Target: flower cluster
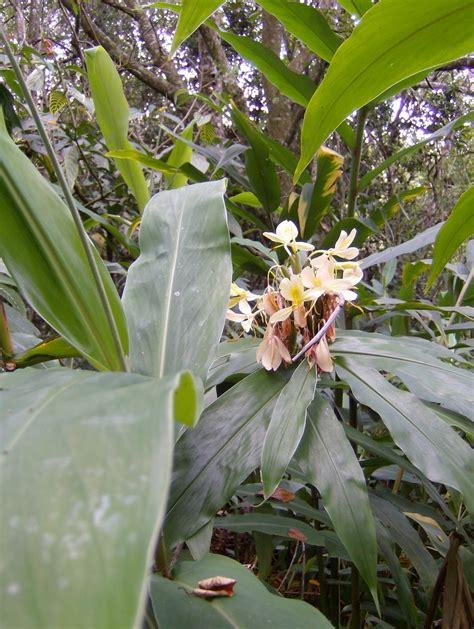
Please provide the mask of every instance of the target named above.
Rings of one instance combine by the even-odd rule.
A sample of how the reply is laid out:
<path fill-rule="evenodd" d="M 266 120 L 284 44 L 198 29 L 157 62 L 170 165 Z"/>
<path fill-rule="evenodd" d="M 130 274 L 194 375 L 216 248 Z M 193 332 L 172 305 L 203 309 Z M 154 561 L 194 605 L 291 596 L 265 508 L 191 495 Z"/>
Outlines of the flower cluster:
<path fill-rule="evenodd" d="M 240 324 L 246 333 L 263 331 L 263 339 L 257 350 L 257 360 L 268 370 L 277 370 L 282 363 L 291 364 L 293 355 L 301 349 L 311 366 L 316 364 L 320 371 L 332 371 L 332 362 L 328 344 L 335 339 L 334 312 L 346 302 L 351 302 L 358 298 L 354 288 L 363 275 L 359 265 L 355 260 L 360 251 L 351 245 L 356 235 L 354 228 L 349 235 L 343 230 L 334 247 L 327 250 L 315 250 L 311 244 L 297 241 L 298 231 L 293 221 L 284 221 L 277 226 L 276 233 L 264 232 L 264 236 L 286 251 L 288 258 L 284 264 L 273 266 L 269 273 L 268 285 L 262 295 L 256 295 L 232 283 L 227 319 Z M 303 268 L 298 251 L 308 252 Z M 319 342 L 312 344 L 311 340 L 317 335 L 319 330 L 322 335 Z M 328 321 L 332 322 L 327 329 L 322 330 Z"/>

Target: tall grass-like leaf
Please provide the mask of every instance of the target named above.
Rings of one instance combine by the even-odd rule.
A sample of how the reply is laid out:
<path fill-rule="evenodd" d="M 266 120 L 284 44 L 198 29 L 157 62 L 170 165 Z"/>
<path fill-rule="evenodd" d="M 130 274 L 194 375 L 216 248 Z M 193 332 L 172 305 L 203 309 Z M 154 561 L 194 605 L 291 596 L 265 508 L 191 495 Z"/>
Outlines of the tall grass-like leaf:
<path fill-rule="evenodd" d="M 305 428 L 307 409 L 314 397 L 317 379 L 315 368 L 310 369 L 306 361 L 302 361 L 293 374 L 289 382 L 282 390 L 274 409 L 263 446 L 261 472 L 265 499 L 270 497 L 277 487 L 291 460 L 299 444 Z"/>
<path fill-rule="evenodd" d="M 174 146 L 169 155 L 166 161 L 167 165 L 174 168 L 178 171 L 179 167 L 183 166 L 183 164 L 191 162 L 193 152 L 192 148 L 189 144 L 185 143 L 180 140 L 176 140 Z M 165 180 L 167 185 L 167 189 L 174 189 L 179 188 L 187 184 L 189 178 L 184 174 L 177 172 L 171 174 L 165 173 Z M 181 136 L 183 139 L 191 141 L 193 138 L 193 132 L 194 124 L 193 122 L 182 132 Z"/>
<path fill-rule="evenodd" d="M 0 472 L 0 491 L 2 507 L 0 538 L 1 549 L 2 625 L 27 629 L 73 626 L 78 629 L 137 626 L 141 616 L 152 553 L 165 508 L 172 465 L 174 400 L 182 398 L 179 375 L 159 381 L 134 374 L 104 374 L 68 369 L 26 370 L 0 376 L 2 402 L 0 410 L 2 461 Z M 195 407 L 187 419 L 191 422 Z"/>
<path fill-rule="evenodd" d="M 287 381 L 287 375 L 280 372 L 270 374 L 263 369 L 242 380 L 205 409 L 197 426 L 192 430 L 185 432 L 176 444 L 173 476 L 165 525 L 165 538 L 169 545 L 185 540 L 193 535 L 215 515 L 252 471 L 259 465 L 263 441 L 278 395 Z"/>
<path fill-rule="evenodd" d="M 347 11 L 352 14 L 362 15 L 373 6 L 371 0 L 338 0 L 338 3 Z"/>
<path fill-rule="evenodd" d="M 319 148 L 329 135 L 350 113 L 368 103 L 393 85 L 418 72 L 441 65 L 470 52 L 474 45 L 474 34 L 471 25 L 474 15 L 474 7 L 471 0 L 419 0 L 415 3 L 410 0 L 381 0 L 362 19 L 351 35 L 337 50 L 326 75 L 309 103 L 303 125 L 301 158 L 295 174 L 295 182 Z"/>
<path fill-rule="evenodd" d="M 307 480 L 317 487 L 321 495 L 324 506 L 330 517 L 335 530 L 371 591 L 373 598 L 377 603 L 377 547 L 374 522 L 368 496 L 364 475 L 358 461 L 339 421 L 327 402 L 318 393 L 308 409 L 306 429 L 296 456 Z"/>
<path fill-rule="evenodd" d="M 343 40 L 332 30 L 324 16 L 316 8 L 297 2 L 282 0 L 258 0 L 258 4 L 268 12 L 278 19 L 290 33 L 300 40 L 312 51 L 326 61 L 330 61 L 333 55 Z"/>
<path fill-rule="evenodd" d="M 261 580 L 237 561 L 221 555 L 208 554 L 198 561 L 181 560 L 173 570 L 171 581 L 157 575 L 151 577 L 150 594 L 156 619 L 161 629 L 176 629 L 180 627 L 227 629 L 258 627 L 268 625 L 278 629 L 306 629 L 310 627 L 317 629 L 331 629 L 332 625 L 319 611 L 305 602 L 287 599 L 269 592 Z M 195 596 L 183 596 L 184 592 L 190 593 L 196 586 L 198 581 L 216 576 L 223 575 L 236 580 L 235 596 L 215 599 L 211 602 Z"/>
<path fill-rule="evenodd" d="M 104 48 L 100 46 L 85 51 L 88 77 L 98 123 L 109 151 L 134 149 L 128 139 L 129 107 L 125 97 L 120 76 L 112 60 Z M 128 160 L 115 160 L 115 164 L 137 201 L 138 207 L 142 211 L 150 197 L 141 165 L 136 162 Z"/>
<path fill-rule="evenodd" d="M 438 233 L 434 244 L 432 265 L 430 275 L 428 279 L 427 288 L 429 288 L 442 271 L 447 263 L 460 245 L 474 234 L 474 186 L 464 192 L 458 200 L 450 215 Z"/>
<path fill-rule="evenodd" d="M 474 488 L 472 482 L 474 474 L 474 453 L 465 441 L 433 412 L 411 393 L 396 388 L 374 369 L 346 358 L 337 364 L 336 369 L 339 376 L 349 384 L 356 398 L 362 403 L 376 411 L 381 417 L 398 446 L 403 450 L 412 463 L 422 471 L 430 480 L 451 486 L 463 493 L 466 505 L 470 512 L 474 513 Z"/>
<path fill-rule="evenodd" d="M 173 55 L 182 43 L 195 31 L 196 31 L 203 22 L 214 13 L 225 0 L 182 0 L 179 15 L 178 23 L 174 35 L 173 41 L 171 46 L 170 55 Z"/>
<path fill-rule="evenodd" d="M 141 255 L 130 267 L 124 292 L 123 301 L 130 332 L 131 367 L 133 371 L 159 377 L 188 369 L 204 381 L 223 329 L 231 281 L 231 268 L 229 236 L 226 220 L 226 211 L 223 199 L 225 184 L 223 180 L 208 183 L 198 184 L 159 193 L 148 204 L 143 216 L 140 232 Z"/>
<path fill-rule="evenodd" d="M 15 145 L 5 131 L 0 130 L 0 255 L 31 306 L 60 334 L 99 370 L 121 370 L 121 361 L 81 242 L 69 210 L 53 189 Z M 94 250 L 97 263 L 118 329 L 124 352 L 128 351 L 128 340 L 125 318 L 117 292 L 105 266 Z"/>

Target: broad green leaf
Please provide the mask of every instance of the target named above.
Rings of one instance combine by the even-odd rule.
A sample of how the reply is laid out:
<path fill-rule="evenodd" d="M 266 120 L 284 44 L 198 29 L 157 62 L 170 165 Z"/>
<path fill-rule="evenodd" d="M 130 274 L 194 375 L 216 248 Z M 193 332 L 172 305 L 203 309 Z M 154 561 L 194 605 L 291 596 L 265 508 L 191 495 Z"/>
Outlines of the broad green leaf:
<path fill-rule="evenodd" d="M 295 182 L 321 145 L 335 128 L 351 113 L 369 102 L 396 83 L 421 71 L 444 64 L 470 52 L 474 46 L 474 34 L 470 25 L 474 16 L 474 9 L 471 0 L 426 0 L 381 0 L 364 16 L 351 35 L 338 49 L 323 80 L 309 103 L 303 124 L 301 157 L 295 176 Z"/>
<path fill-rule="evenodd" d="M 344 161 L 343 157 L 334 151 L 324 146 L 317 151 L 317 164 L 316 177 L 309 203 L 305 204 L 301 212 L 298 207 L 300 230 L 304 240 L 309 240 L 317 230 L 321 221 L 328 209 L 331 201 L 335 193 L 337 180 L 342 176 L 342 166 Z"/>
<path fill-rule="evenodd" d="M 339 4 L 350 13 L 353 14 L 363 15 L 367 10 L 371 8 L 372 4 L 371 0 L 338 0 Z"/>
<path fill-rule="evenodd" d="M 129 627 L 136 626 L 141 616 L 150 564 L 156 538 L 165 509 L 172 464 L 173 438 L 173 399 L 179 389 L 180 375 L 159 381 L 134 374 L 106 374 L 66 369 L 26 370 L 0 376 L 2 403 L 0 413 L 2 460 L 0 487 L 2 514 L 0 537 L 1 551 L 2 621 L 5 626 L 37 629 L 73 626 L 78 629 Z"/>
<path fill-rule="evenodd" d="M 389 247 L 378 253 L 372 254 L 360 261 L 360 265 L 363 270 L 377 264 L 382 264 L 403 255 L 416 251 L 433 243 L 439 231 L 444 223 L 441 222 L 419 233 L 411 239 L 399 245 L 393 247 Z"/>
<path fill-rule="evenodd" d="M 150 594 L 156 619 L 161 629 L 176 629 L 180 627 L 193 627 L 193 629 L 228 629 L 256 627 L 270 625 L 276 629 L 306 629 L 310 627 L 317 629 L 331 629 L 332 625 L 319 611 L 305 602 L 289 599 L 270 593 L 263 583 L 245 567 L 236 561 L 222 555 L 208 554 L 199 561 L 181 560 L 173 569 L 171 581 L 157 575 L 152 576 L 150 584 Z M 210 601 L 192 595 L 192 590 L 197 587 L 198 581 L 216 576 L 221 575 L 236 580 L 233 597 L 218 598 Z"/>
<path fill-rule="evenodd" d="M 206 388 L 209 388 L 223 381 L 229 376 L 235 373 L 251 373 L 259 367 L 256 361 L 256 350 L 260 341 L 252 338 L 247 338 L 236 341 L 226 341 L 220 344 L 216 353 L 216 357 L 209 370 Z"/>
<path fill-rule="evenodd" d="M 30 366 L 39 363 L 60 358 L 70 358 L 80 356 L 80 353 L 64 339 L 60 337 L 56 337 L 42 342 L 18 356 L 15 356 L 15 361 L 18 367 Z"/>
<path fill-rule="evenodd" d="M 282 390 L 275 405 L 263 445 L 261 471 L 265 499 L 269 498 L 278 486 L 299 444 L 305 429 L 307 408 L 313 399 L 315 393 L 317 378 L 315 369 L 309 368 L 306 361 L 302 361 L 293 373 L 289 382 Z"/>
<path fill-rule="evenodd" d="M 464 192 L 458 200 L 450 215 L 441 228 L 436 237 L 433 250 L 433 258 L 430 275 L 427 284 L 427 290 L 443 270 L 445 265 L 451 258 L 460 245 L 474 234 L 474 186 Z"/>
<path fill-rule="evenodd" d="M 280 201 L 280 188 L 279 181 L 274 163 L 270 159 L 270 151 L 262 136 L 264 136 L 249 119 L 236 108 L 232 108 L 232 118 L 234 122 L 239 130 L 249 143 L 251 148 L 245 154 L 246 170 L 253 190 L 267 212 L 270 213 L 277 209 Z"/>
<path fill-rule="evenodd" d="M 256 196 L 251 192 L 243 192 L 229 198 L 230 201 L 241 204 L 256 208 L 261 208 L 262 205 Z"/>
<path fill-rule="evenodd" d="M 197 30 L 202 23 L 214 13 L 225 0 L 182 0 L 181 3 L 178 22 L 174 35 L 169 56 L 173 56 L 176 51 L 179 47 L 191 34 Z M 166 8 L 174 9 L 174 7 L 170 6 Z"/>
<path fill-rule="evenodd" d="M 132 371 L 161 377 L 187 368 L 204 381 L 223 328 L 231 280 L 231 267 L 228 232 L 223 197 L 225 185 L 223 180 L 214 182 L 193 185 L 159 193 L 148 204 L 143 215 L 140 232 L 141 255 L 130 267 L 124 292 L 123 301 L 130 332 Z"/>
<path fill-rule="evenodd" d="M 169 155 L 167 161 L 168 165 L 177 169 L 177 170 L 186 163 L 190 163 L 192 158 L 192 147 L 180 140 L 176 140 L 174 146 Z M 188 178 L 186 175 L 177 172 L 170 174 L 165 174 L 165 180 L 167 185 L 167 189 L 174 189 L 179 188 L 187 184 Z M 181 138 L 192 141 L 193 137 L 194 121 L 181 133 Z"/>
<path fill-rule="evenodd" d="M 312 51 L 323 59 L 329 62 L 337 49 L 343 40 L 333 32 L 324 16 L 316 9 L 311 6 L 292 1 L 282 0 L 258 0 L 258 4 L 268 12 L 278 19 L 290 33 L 300 40 Z"/>
<path fill-rule="evenodd" d="M 325 547 L 331 556 L 349 560 L 350 556 L 334 532 L 326 530 L 319 530 L 304 521 L 290 517 L 286 517 L 270 513 L 251 512 L 243 514 L 229 515 L 216 518 L 214 526 L 237 532 L 256 532 L 287 539 L 295 539 L 298 532 L 306 538 L 305 543 L 312 545 Z"/>
<path fill-rule="evenodd" d="M 252 38 L 233 34 L 227 31 L 217 29 L 222 39 L 231 45 L 239 55 L 253 65 L 283 94 L 296 103 L 306 107 L 314 92 L 315 86 L 313 81 L 305 75 L 293 71 L 271 50 Z"/>
<path fill-rule="evenodd" d="M 15 145 L 6 133 L 0 131 L 0 255 L 27 300 L 48 324 L 76 348 L 99 370 L 121 370 L 121 363 L 84 249 L 68 208 L 47 182 Z M 115 319 L 124 351 L 129 350 L 125 318 L 116 289 L 102 261 L 94 250 L 96 261 Z"/>
<path fill-rule="evenodd" d="M 370 215 L 370 220 L 372 220 L 377 227 L 381 228 L 394 216 L 398 213 L 403 204 L 412 200 L 425 193 L 428 189 L 426 186 L 420 186 L 394 195 L 381 207 L 374 210 Z"/>
<path fill-rule="evenodd" d="M 197 427 L 184 433 L 176 444 L 173 476 L 165 527 L 166 544 L 174 544 L 189 538 L 208 522 L 233 494 L 237 488 L 259 464 L 264 436 L 277 398 L 287 379 L 287 374 L 280 372 L 270 374 L 263 370 L 250 375 L 226 392 L 204 410 Z"/>
<path fill-rule="evenodd" d="M 134 149 L 128 138 L 129 107 L 125 97 L 120 76 L 112 60 L 104 48 L 100 46 L 85 50 L 85 55 L 88 77 L 98 123 L 109 151 Z M 143 210 L 150 197 L 141 166 L 135 162 L 127 160 L 115 160 L 116 166 L 136 199 L 140 212 Z"/>
<path fill-rule="evenodd" d="M 393 154 L 376 167 L 361 177 L 358 186 L 359 191 L 363 190 L 370 184 L 372 180 L 394 163 L 416 152 L 429 143 L 437 140 L 448 135 L 454 130 L 469 122 L 474 120 L 474 113 L 472 112 L 460 117 L 443 126 L 424 138 L 424 139 Z"/>
<path fill-rule="evenodd" d="M 374 522 L 370 506 L 365 479 L 359 463 L 339 421 L 331 408 L 321 395 L 317 394 L 313 402 L 308 408 L 306 427 L 296 458 L 307 480 L 319 490 L 324 506 L 330 517 L 335 530 L 369 588 L 375 601 L 377 602 L 377 548 Z"/>
<path fill-rule="evenodd" d="M 432 481 L 446 484 L 457 489 L 464 494 L 466 505 L 472 514 L 474 510 L 474 488 L 472 482 L 474 471 L 474 454 L 468 445 L 453 430 L 411 393 L 396 388 L 375 370 L 351 359 L 337 360 L 336 370 L 339 376 L 349 384 L 356 398 L 362 403 L 376 411 L 381 417 L 398 446 L 402 449 L 413 464 L 417 467 Z"/>

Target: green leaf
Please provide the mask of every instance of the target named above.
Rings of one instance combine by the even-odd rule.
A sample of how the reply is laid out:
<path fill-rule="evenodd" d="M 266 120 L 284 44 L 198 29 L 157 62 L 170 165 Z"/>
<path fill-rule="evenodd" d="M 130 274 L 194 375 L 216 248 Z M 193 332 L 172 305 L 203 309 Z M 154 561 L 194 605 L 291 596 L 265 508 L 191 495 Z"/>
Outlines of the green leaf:
<path fill-rule="evenodd" d="M 60 337 L 58 337 L 39 343 L 19 356 L 15 354 L 15 361 L 18 367 L 24 367 L 33 365 L 39 363 L 60 358 L 70 358 L 80 356 L 80 353 L 64 339 Z"/>
<path fill-rule="evenodd" d="M 307 361 L 303 361 L 293 373 L 289 382 L 282 390 L 279 396 L 265 437 L 262 454 L 261 472 L 265 499 L 269 498 L 276 489 L 290 462 L 299 444 L 305 428 L 307 408 L 313 399 L 315 392 L 317 379 L 316 370 L 308 367 Z"/>
<path fill-rule="evenodd" d="M 231 280 L 231 264 L 225 206 L 223 200 L 225 182 L 221 181 L 193 185 L 160 193 L 151 200 L 144 211 L 140 232 L 141 255 L 130 267 L 124 292 L 123 301 L 130 332 L 132 371 L 161 377 L 187 368 L 204 382 L 223 329 Z"/>
<path fill-rule="evenodd" d="M 178 22 L 173 39 L 169 56 L 173 56 L 176 51 L 183 42 L 194 32 L 198 29 L 201 24 L 215 12 L 225 0 L 199 0 L 199 3 L 194 0 L 182 0 L 180 10 Z"/>
<path fill-rule="evenodd" d="M 175 629 L 179 627 L 191 626 L 195 629 L 207 629 L 211 628 L 228 629 L 256 627 L 269 624 L 276 629 L 306 629 L 311 626 L 317 629 L 331 629 L 332 625 L 319 611 L 305 602 L 289 599 L 270 593 L 263 583 L 244 566 L 232 559 L 221 555 L 208 554 L 199 561 L 181 560 L 173 570 L 171 581 L 157 575 L 152 576 L 150 584 L 150 594 L 156 619 L 161 629 Z M 198 587 L 198 581 L 220 575 L 236 580 L 235 596 L 220 598 L 208 601 L 191 594 L 192 590 Z"/>
<path fill-rule="evenodd" d="M 222 395 L 205 409 L 196 428 L 185 432 L 176 444 L 173 477 L 165 526 L 166 544 L 174 544 L 189 538 L 208 522 L 233 494 L 236 489 L 259 464 L 265 432 L 278 396 L 287 379 L 287 374 L 280 372 L 270 374 L 263 369 L 247 377 Z"/>
<path fill-rule="evenodd" d="M 469 512 L 474 513 L 474 489 L 471 481 L 474 473 L 474 456 L 469 446 L 444 422 L 411 393 L 398 389 L 390 384 L 377 371 L 350 359 L 337 360 L 336 370 L 339 376 L 349 384 L 356 398 L 362 403 L 376 411 L 381 417 L 398 446 L 402 449 L 413 464 L 417 467 L 432 481 L 446 484 L 457 489 L 463 493 Z"/>
<path fill-rule="evenodd" d="M 67 105 L 68 101 L 66 96 L 63 92 L 56 90 L 52 90 L 49 95 L 49 107 L 50 113 L 54 115 L 59 112 Z"/>
<path fill-rule="evenodd" d="M 164 514 L 172 464 L 173 438 L 173 398 L 179 386 L 180 375 L 159 381 L 134 374 L 103 374 L 65 369 L 25 370 L 0 376 L 2 402 L 0 414 L 2 458 L 0 486 L 2 509 L 0 538 L 2 546 L 1 586 L 5 594 L 2 601 L 2 620 L 5 626 L 28 628 L 72 626 L 76 628 L 136 626 L 141 617 L 148 574 L 157 533 Z"/>
<path fill-rule="evenodd" d="M 369 588 L 376 603 L 378 603 L 377 590 L 377 548 L 374 522 L 370 505 L 364 476 L 358 461 L 341 425 L 330 406 L 318 393 L 308 409 L 306 428 L 296 458 L 307 480 L 317 487 L 321 495 L 324 506 L 331 519 L 336 532 Z"/>
<path fill-rule="evenodd" d="M 451 258 L 460 245 L 474 234 L 474 186 L 463 193 L 457 202 L 450 215 L 438 233 L 434 244 L 432 265 L 430 274 L 427 284 L 427 290 L 443 270 L 445 265 Z"/>
<path fill-rule="evenodd" d="M 239 130 L 249 143 L 251 148 L 245 153 L 246 171 L 253 189 L 256 195 L 262 204 L 267 213 L 271 213 L 278 208 L 280 201 L 280 188 L 279 181 L 274 163 L 270 159 L 270 149 L 262 137 L 263 135 L 249 119 L 236 108 L 232 107 L 232 119 Z"/>
<path fill-rule="evenodd" d="M 381 0 L 362 19 L 351 35 L 337 50 L 326 75 L 309 103 L 303 124 L 301 157 L 295 176 L 295 182 L 321 145 L 329 135 L 350 113 L 368 103 L 396 83 L 418 72 L 444 64 L 470 52 L 474 44 L 473 32 L 470 26 L 473 16 L 472 0 L 417 0 L 416 5 L 410 0 Z"/>
<path fill-rule="evenodd" d="M 69 210 L 53 189 L 15 145 L 6 133 L 0 131 L 0 255 L 23 294 L 30 304 L 48 324 L 84 355 L 98 370 L 121 370 L 121 363 L 85 252 Z M 128 348 L 128 342 L 125 318 L 116 289 L 102 261 L 94 249 L 97 263 L 115 319 L 125 353 Z"/>
<path fill-rule="evenodd" d="M 177 170 L 171 174 L 165 174 L 165 180 L 167 185 L 167 189 L 174 189 L 179 188 L 187 184 L 188 180 L 187 176 L 179 173 L 178 169 L 185 163 L 190 163 L 192 159 L 192 147 L 180 140 L 176 140 L 167 160 L 167 164 Z M 194 122 L 191 122 L 186 129 L 182 132 L 180 137 L 191 142 L 193 137 Z"/>
<path fill-rule="evenodd" d="M 338 0 L 338 3 L 351 14 L 355 14 L 362 15 L 373 6 L 371 0 Z"/>
<path fill-rule="evenodd" d="M 303 206 L 302 211 L 298 207 L 298 212 L 300 227 L 300 233 L 303 234 L 303 239 L 308 240 L 312 237 L 318 228 L 321 221 L 328 209 L 331 201 L 335 193 L 337 180 L 342 176 L 342 167 L 344 159 L 341 155 L 324 146 L 317 151 L 317 173 L 315 182 L 312 191 L 309 203 Z"/>
<path fill-rule="evenodd" d="M 209 369 L 208 378 L 206 382 L 206 388 L 210 388 L 224 381 L 227 377 L 236 373 L 251 373 L 259 367 L 256 361 L 256 350 L 260 341 L 252 338 L 246 338 L 235 341 L 226 341 L 220 344 L 218 348 L 216 358 Z"/>
<path fill-rule="evenodd" d="M 469 122 L 474 120 L 474 111 L 456 119 L 445 125 L 426 137 L 421 141 L 405 148 L 393 154 L 376 167 L 361 177 L 358 186 L 359 191 L 364 190 L 370 184 L 372 180 L 394 163 L 416 152 L 429 143 L 437 140 L 448 135 L 454 130 Z"/>
<path fill-rule="evenodd" d="M 296 103 L 306 107 L 314 92 L 315 86 L 313 81 L 305 75 L 293 71 L 271 50 L 252 38 L 233 34 L 227 31 L 217 29 L 222 39 L 231 45 L 241 57 L 253 65 L 283 94 Z"/>
<path fill-rule="evenodd" d="M 287 539 L 296 539 L 295 531 L 305 536 L 305 543 L 326 548 L 330 556 L 342 558 L 349 561 L 349 555 L 334 532 L 326 530 L 319 530 L 304 521 L 290 517 L 286 517 L 270 513 L 262 513 L 252 512 L 243 514 L 228 515 L 216 518 L 214 527 L 239 532 L 255 532 Z"/>
<path fill-rule="evenodd" d="M 313 7 L 293 1 L 281 0 L 258 0 L 258 4 L 269 13 L 278 19 L 291 34 L 301 41 L 313 52 L 326 61 L 330 61 L 333 55 L 343 40 L 333 32 L 323 14 Z"/>
<path fill-rule="evenodd" d="M 88 77 L 98 123 L 109 151 L 120 150 L 129 150 L 133 148 L 128 138 L 129 107 L 125 97 L 120 77 L 112 60 L 104 48 L 100 46 L 85 50 L 85 55 Z M 138 207 L 142 212 L 150 197 L 144 175 L 141 167 L 138 163 L 127 160 L 115 160 L 115 164 L 137 201 Z"/>
<path fill-rule="evenodd" d="M 412 200 L 425 193 L 428 189 L 426 186 L 420 186 L 415 188 L 396 194 L 389 198 L 387 202 L 383 204 L 383 206 L 376 209 L 370 215 L 370 220 L 372 220 L 377 227 L 381 228 L 392 218 L 397 214 L 404 203 Z"/>

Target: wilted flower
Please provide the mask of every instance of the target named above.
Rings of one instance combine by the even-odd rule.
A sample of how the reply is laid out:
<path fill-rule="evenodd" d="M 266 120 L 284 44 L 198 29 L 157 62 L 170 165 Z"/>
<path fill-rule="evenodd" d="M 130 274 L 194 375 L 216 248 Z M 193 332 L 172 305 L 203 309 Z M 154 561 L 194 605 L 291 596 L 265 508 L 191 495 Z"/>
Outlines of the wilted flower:
<path fill-rule="evenodd" d="M 283 361 L 291 364 L 291 357 L 289 351 L 282 341 L 277 335 L 275 330 L 275 326 L 269 324 L 265 332 L 264 337 L 257 350 L 256 359 L 257 357 L 257 362 L 262 363 L 263 367 L 268 370 L 277 370 Z"/>
<path fill-rule="evenodd" d="M 295 224 L 291 221 L 285 220 L 278 225 L 276 229 L 276 233 L 270 232 L 263 232 L 263 235 L 272 241 L 278 243 L 278 246 L 283 246 L 289 255 L 291 255 L 299 250 L 306 251 L 311 251 L 315 248 L 310 244 L 296 241 L 296 237 L 298 236 L 298 230 Z M 287 248 L 290 247 L 291 251 Z"/>

